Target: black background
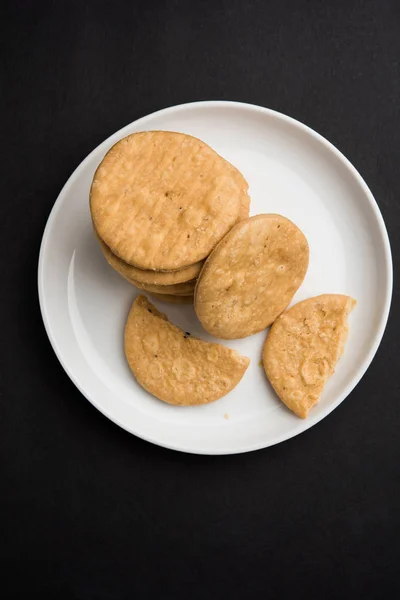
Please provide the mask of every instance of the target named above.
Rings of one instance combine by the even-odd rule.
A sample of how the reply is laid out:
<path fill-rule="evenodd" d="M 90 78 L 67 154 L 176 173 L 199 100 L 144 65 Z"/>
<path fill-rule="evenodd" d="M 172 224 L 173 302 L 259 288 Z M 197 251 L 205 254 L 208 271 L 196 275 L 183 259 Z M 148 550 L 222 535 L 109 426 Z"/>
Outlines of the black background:
<path fill-rule="evenodd" d="M 330 2 L 312 0 L 183 2 L 113 1 L 89 2 L 8 2 L 2 7 L 1 148 L 1 432 L 1 564 L 0 595 L 5 598 L 30 598 L 38 591 L 41 598 L 108 599 L 293 598 L 381 598 L 399 595 L 398 557 L 400 484 L 399 289 L 396 278 L 391 315 L 384 339 L 371 368 L 347 400 L 325 420 L 302 435 L 275 447 L 245 455 L 212 457 L 186 455 L 153 446 L 124 432 L 94 409 L 73 386 L 54 355 L 43 328 L 38 306 L 36 276 L 39 245 L 46 220 L 62 185 L 81 160 L 107 136 L 133 120 L 166 106 L 202 99 L 228 99 L 255 103 L 281 111 L 313 127 L 337 146 L 358 169 L 374 193 L 389 228 L 395 267 L 400 257 L 399 229 L 400 99 L 400 9 L 397 0 Z"/>

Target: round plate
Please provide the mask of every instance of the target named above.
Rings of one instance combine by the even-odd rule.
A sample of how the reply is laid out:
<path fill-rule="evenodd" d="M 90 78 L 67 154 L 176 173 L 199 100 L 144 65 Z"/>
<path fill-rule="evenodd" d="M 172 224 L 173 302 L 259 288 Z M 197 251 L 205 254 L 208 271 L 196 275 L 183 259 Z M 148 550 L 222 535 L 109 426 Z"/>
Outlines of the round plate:
<path fill-rule="evenodd" d="M 59 195 L 48 221 L 41 246 L 38 283 L 41 309 L 48 336 L 61 363 L 72 380 L 89 401 L 111 420 L 135 435 L 162 446 L 188 452 L 207 454 L 239 453 L 270 446 L 301 433 L 329 414 L 353 389 L 368 367 L 382 338 L 389 311 L 392 286 L 392 265 L 389 241 L 383 220 L 373 196 L 356 170 L 339 151 L 317 133 L 293 119 L 265 108 L 232 102 L 200 102 L 165 109 L 138 120 L 113 135 L 94 150 L 74 172 Z M 310 266 L 305 280 L 293 302 L 323 293 L 349 294 L 358 301 L 350 319 L 350 333 L 344 354 L 317 405 L 306 420 L 299 419 L 282 404 L 269 385 L 260 361 L 265 332 L 246 339 L 224 343 L 251 358 L 251 364 L 239 385 L 225 397 L 210 405 L 191 407 L 174 407 L 157 400 L 138 385 L 125 360 L 123 348 L 123 329 L 130 306 L 138 292 L 108 266 L 93 235 L 88 200 L 91 181 L 96 168 L 108 149 L 123 136 L 142 130 L 169 130 L 187 133 L 202 139 L 242 172 L 250 185 L 251 213 L 281 213 L 296 223 L 307 236 L 310 247 Z M 218 342 L 204 332 L 191 306 L 169 305 L 153 301 L 174 323 L 202 338 Z"/>

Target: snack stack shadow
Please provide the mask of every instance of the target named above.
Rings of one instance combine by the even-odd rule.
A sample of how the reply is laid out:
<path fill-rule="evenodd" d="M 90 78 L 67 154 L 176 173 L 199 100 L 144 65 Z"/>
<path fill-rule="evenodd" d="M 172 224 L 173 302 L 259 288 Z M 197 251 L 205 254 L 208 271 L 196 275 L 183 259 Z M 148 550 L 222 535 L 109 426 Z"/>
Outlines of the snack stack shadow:
<path fill-rule="evenodd" d="M 195 285 L 205 260 L 218 242 L 241 220 L 248 217 L 250 202 L 247 182 L 239 171 L 203 142 L 191 136 L 173 132 L 154 131 L 136 133 L 123 138 L 109 150 L 94 175 L 90 195 L 90 208 L 95 232 L 107 262 L 130 283 L 164 301 L 183 303 L 193 301 Z"/>

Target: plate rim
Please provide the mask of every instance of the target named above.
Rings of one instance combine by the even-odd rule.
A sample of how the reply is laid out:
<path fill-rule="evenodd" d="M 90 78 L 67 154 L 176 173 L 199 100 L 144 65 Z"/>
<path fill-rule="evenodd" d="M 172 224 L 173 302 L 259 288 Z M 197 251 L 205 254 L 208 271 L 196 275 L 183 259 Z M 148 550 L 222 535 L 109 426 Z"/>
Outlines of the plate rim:
<path fill-rule="evenodd" d="M 40 246 L 37 277 L 40 312 L 47 335 L 54 352 L 65 372 L 83 396 L 100 412 L 111 421 L 126 431 L 146 441 L 161 447 L 190 454 L 207 455 L 232 455 L 264 449 L 300 435 L 325 418 L 342 403 L 357 385 L 369 367 L 381 343 L 386 327 L 389 315 L 393 290 L 393 264 L 389 237 L 380 208 L 364 179 L 353 165 L 338 148 L 309 126 L 294 118 L 272 109 L 249 103 L 219 100 L 204 100 L 170 106 L 148 114 L 127 124 L 109 136 L 94 148 L 79 164 L 73 171 L 61 189 L 54 203 L 47 219 Z M 336 156 L 360 185 L 374 215 L 383 246 L 385 261 L 385 271 L 386 282 L 384 308 L 381 314 L 372 345 L 362 365 L 351 379 L 337 399 L 320 417 L 304 421 L 303 429 L 287 434 L 280 434 L 264 443 L 256 443 L 233 449 L 229 447 L 212 450 L 194 447 L 188 448 L 158 440 L 143 434 L 116 418 L 96 402 L 77 379 L 66 363 L 53 332 L 46 310 L 46 301 L 44 287 L 44 263 L 47 244 L 53 222 L 62 205 L 60 199 L 85 168 L 94 153 L 120 138 L 133 124 L 137 125 L 151 117 L 160 116 L 177 112 L 188 107 L 201 109 L 219 107 L 231 108 L 236 107 L 263 114 L 285 122 L 303 131 L 321 143 Z"/>

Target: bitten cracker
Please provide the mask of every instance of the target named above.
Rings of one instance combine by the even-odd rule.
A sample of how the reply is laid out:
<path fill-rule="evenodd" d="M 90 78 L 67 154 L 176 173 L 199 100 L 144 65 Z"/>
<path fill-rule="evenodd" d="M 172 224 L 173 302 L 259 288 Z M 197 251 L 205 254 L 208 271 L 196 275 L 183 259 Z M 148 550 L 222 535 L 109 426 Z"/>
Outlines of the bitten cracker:
<path fill-rule="evenodd" d="M 348 316 L 356 302 L 351 297 L 331 294 L 318 296 L 298 303 L 281 315 L 272 326 L 265 343 L 263 353 L 263 363 L 267 376 L 280 399 L 297 415 L 302 418 L 306 418 L 310 410 L 319 400 L 326 382 L 334 372 L 336 364 L 343 352 L 348 333 Z"/>
<path fill-rule="evenodd" d="M 309 250 L 307 241 L 304 235 L 296 225 L 283 216 L 274 214 L 265 214 L 252 217 L 239 223 L 226 235 L 209 256 L 198 279 L 195 291 L 195 311 L 204 328 L 211 334 L 221 338 L 230 339 L 242 338 L 258 332 L 269 326 L 288 305 L 305 277 L 309 260 Z"/>
<path fill-rule="evenodd" d="M 224 396 L 238 384 L 250 363 L 249 358 L 240 356 L 236 351 L 221 345 L 200 340 L 185 332 L 168 321 L 167 317 L 161 313 L 142 295 L 134 300 L 125 328 L 125 352 L 128 363 L 139 384 L 156 397 L 165 402 L 178 405 L 194 405 L 212 402 Z"/>

